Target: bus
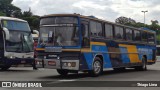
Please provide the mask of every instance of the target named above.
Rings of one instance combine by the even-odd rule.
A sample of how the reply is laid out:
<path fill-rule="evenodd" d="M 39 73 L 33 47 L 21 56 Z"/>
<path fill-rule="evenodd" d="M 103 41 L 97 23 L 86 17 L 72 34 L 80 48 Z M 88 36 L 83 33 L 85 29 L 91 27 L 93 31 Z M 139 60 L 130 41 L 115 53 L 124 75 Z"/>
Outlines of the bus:
<path fill-rule="evenodd" d="M 76 72 L 76 73 L 80 71 L 84 72 L 88 72 L 91 76 L 98 76 L 102 73 L 104 69 L 108 68 L 112 68 L 117 71 L 122 70 L 126 68 L 134 68 L 137 70 L 147 70 L 147 65 L 155 64 L 156 60 L 156 42 L 155 38 L 156 34 L 154 31 L 131 27 L 114 23 L 96 18 L 96 17 L 85 16 L 77 14 L 53 14 L 49 15 L 41 16 L 40 24 L 39 37 L 39 41 L 36 50 L 37 54 L 37 58 L 35 59 L 36 65 L 39 69 L 40 67 L 45 68 L 56 69 L 60 75 L 68 75 L 68 73 Z"/>
<path fill-rule="evenodd" d="M 16 66 L 21 64 L 26 65 L 32 65 L 32 64 L 34 60 L 34 56 L 33 58 L 34 53 L 33 48 L 33 40 L 31 31 L 29 26 L 27 22 L 27 21 L 15 18 L 10 17 L 6 17 L 0 16 L 0 67 L 2 70 L 6 70 L 10 68 L 12 66 Z"/>

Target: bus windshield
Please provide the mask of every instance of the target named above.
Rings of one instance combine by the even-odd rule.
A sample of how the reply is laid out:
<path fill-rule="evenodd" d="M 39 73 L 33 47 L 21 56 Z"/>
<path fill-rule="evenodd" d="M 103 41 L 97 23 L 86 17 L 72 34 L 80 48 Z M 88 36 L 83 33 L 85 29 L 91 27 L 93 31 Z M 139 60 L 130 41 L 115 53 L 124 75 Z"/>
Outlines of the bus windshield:
<path fill-rule="evenodd" d="M 78 44 L 79 38 L 78 34 L 78 30 L 77 27 L 48 27 L 44 26 L 40 28 L 40 33 L 41 41 L 46 44 L 48 45 L 61 46 L 77 46 Z"/>
<path fill-rule="evenodd" d="M 4 28 L 5 27 L 9 30 L 14 30 L 27 31 L 31 31 L 27 22 L 16 21 L 10 20 L 2 20 L 2 24 Z"/>
<path fill-rule="evenodd" d="M 55 17 L 53 18 L 49 18 L 51 19 L 45 18 L 47 19 L 43 18 L 41 21 L 40 34 L 40 41 L 41 43 L 45 43 L 45 45 L 54 46 L 78 46 L 79 44 L 79 36 L 78 27 L 76 23 L 77 23 L 77 19 L 72 17 Z"/>
<path fill-rule="evenodd" d="M 10 39 L 6 41 L 6 51 L 11 52 L 24 52 L 22 51 L 27 52 L 33 51 L 33 42 L 32 37 L 30 32 L 24 32 L 14 31 L 10 31 Z"/>
<path fill-rule="evenodd" d="M 18 21 L 10 20 L 2 20 L 2 26 L 7 28 L 9 31 L 9 33 L 10 37 L 8 41 L 7 39 L 5 45 L 6 49 L 5 50 L 9 52 L 28 52 L 33 51 L 33 40 L 31 35 L 31 31 L 27 22 Z"/>

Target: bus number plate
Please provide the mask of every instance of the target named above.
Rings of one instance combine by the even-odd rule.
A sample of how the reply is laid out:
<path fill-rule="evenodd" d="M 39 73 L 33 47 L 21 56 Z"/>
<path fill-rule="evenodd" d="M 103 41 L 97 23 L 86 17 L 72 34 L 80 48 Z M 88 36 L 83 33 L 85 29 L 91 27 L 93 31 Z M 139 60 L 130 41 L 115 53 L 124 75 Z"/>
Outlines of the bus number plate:
<path fill-rule="evenodd" d="M 45 50 L 45 52 L 62 52 L 62 48 L 60 47 L 46 47 Z"/>

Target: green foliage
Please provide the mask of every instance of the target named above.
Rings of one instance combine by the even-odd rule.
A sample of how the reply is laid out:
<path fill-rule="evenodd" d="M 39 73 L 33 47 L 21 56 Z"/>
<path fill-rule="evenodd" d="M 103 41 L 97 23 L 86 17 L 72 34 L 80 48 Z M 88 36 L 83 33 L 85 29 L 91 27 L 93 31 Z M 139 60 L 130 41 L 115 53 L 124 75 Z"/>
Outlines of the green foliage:
<path fill-rule="evenodd" d="M 22 12 L 21 9 L 13 5 L 12 2 L 14 0 L 0 0 L 0 16 L 7 16 L 12 17 L 10 16 L 17 18 L 23 19 L 27 21 L 28 21 L 29 24 L 31 28 L 31 30 L 36 29 L 38 30 L 39 26 L 39 16 L 32 15 L 34 14 L 32 13 L 30 8 L 29 7 L 29 11 L 26 11 Z"/>
<path fill-rule="evenodd" d="M 0 16 L 5 16 L 5 13 L 4 13 L 0 11 Z"/>
<path fill-rule="evenodd" d="M 38 30 L 39 26 L 39 21 L 40 23 L 39 16 L 31 16 L 29 17 L 23 17 L 24 20 L 28 21 L 28 22 L 32 31 L 33 30 L 35 29 Z"/>
<path fill-rule="evenodd" d="M 117 23 L 127 25 L 132 25 L 136 23 L 136 21 L 130 18 L 124 17 L 122 16 L 118 18 L 114 21 Z"/>
<path fill-rule="evenodd" d="M 0 0 L 0 12 L 5 13 L 6 16 L 11 16 L 13 12 L 17 10 L 21 10 L 21 9 L 17 7 L 12 4 L 11 4 L 13 0 Z"/>

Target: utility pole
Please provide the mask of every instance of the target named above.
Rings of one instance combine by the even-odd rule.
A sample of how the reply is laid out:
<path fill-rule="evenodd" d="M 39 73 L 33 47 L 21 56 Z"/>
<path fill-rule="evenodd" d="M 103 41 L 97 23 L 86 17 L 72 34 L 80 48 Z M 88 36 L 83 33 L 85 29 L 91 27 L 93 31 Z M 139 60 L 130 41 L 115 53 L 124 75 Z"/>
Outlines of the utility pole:
<path fill-rule="evenodd" d="M 147 10 L 145 11 L 140 11 L 144 13 L 144 26 L 145 24 L 145 13 L 149 11 Z"/>

